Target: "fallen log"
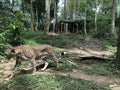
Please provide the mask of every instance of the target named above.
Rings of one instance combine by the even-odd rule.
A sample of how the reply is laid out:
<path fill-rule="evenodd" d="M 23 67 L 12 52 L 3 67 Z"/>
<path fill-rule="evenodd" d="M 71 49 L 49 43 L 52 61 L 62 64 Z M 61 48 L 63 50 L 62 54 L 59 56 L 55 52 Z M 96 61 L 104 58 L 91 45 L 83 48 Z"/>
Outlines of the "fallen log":
<path fill-rule="evenodd" d="M 108 61 L 113 60 L 114 57 L 115 59 L 115 55 L 108 55 L 110 56 L 106 55 L 88 55 L 74 54 L 70 54 L 72 55 L 67 55 L 67 57 L 71 58 L 69 59 L 78 60 L 99 60 L 106 61 L 104 60 Z"/>

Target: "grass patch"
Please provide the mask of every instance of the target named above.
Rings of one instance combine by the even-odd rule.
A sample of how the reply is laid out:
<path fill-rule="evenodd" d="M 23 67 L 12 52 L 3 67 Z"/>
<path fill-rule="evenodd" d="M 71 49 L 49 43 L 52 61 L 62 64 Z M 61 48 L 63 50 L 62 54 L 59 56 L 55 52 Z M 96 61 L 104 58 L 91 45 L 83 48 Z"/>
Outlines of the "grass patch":
<path fill-rule="evenodd" d="M 108 50 L 114 52 L 118 51 L 117 50 L 116 44 L 116 40 L 113 41 L 113 40 L 100 39 L 98 40 L 99 39 L 94 39 L 93 42 L 94 43 L 102 47 L 103 49 Z"/>
<path fill-rule="evenodd" d="M 106 45 L 107 50 L 114 52 L 117 52 L 117 47 L 116 46 L 112 46 L 108 45 L 107 47 Z"/>
<path fill-rule="evenodd" d="M 23 68 L 27 68 L 30 62 L 28 61 L 22 61 L 21 65 L 18 67 L 18 70 L 23 70 Z"/>
<path fill-rule="evenodd" d="M 63 76 L 51 74 L 42 74 L 38 75 L 39 74 L 35 75 L 24 75 L 18 76 L 12 79 L 12 80 L 5 84 L 1 85 L 0 86 L 0 90 L 6 90 L 6 86 L 7 88 L 7 90 L 109 90 L 103 86 L 99 85 L 98 85 L 95 83 L 91 81 L 87 81 L 82 79 L 78 79 L 67 76 Z"/>
<path fill-rule="evenodd" d="M 49 64 L 49 68 L 56 69 L 56 70 L 64 72 L 66 71 L 70 71 L 74 69 L 77 69 L 77 66 L 74 64 L 70 62 L 69 63 L 69 59 L 68 61 L 65 57 L 64 59 L 60 59 L 59 61 L 60 67 L 58 69 L 56 68 L 56 64 L 54 62 L 50 62 Z"/>
<path fill-rule="evenodd" d="M 88 74 L 95 74 L 99 75 L 110 76 L 115 75 L 120 76 L 120 71 L 117 64 L 116 65 L 115 61 L 110 61 L 106 63 L 98 63 L 90 65 L 90 67 L 85 68 L 84 71 Z"/>
<path fill-rule="evenodd" d="M 70 62 L 68 61 L 70 60 L 63 59 L 58 62 L 60 62 L 60 66 L 59 70 L 62 71 L 71 71 L 73 69 L 77 69 L 77 66 L 74 64 Z"/>
<path fill-rule="evenodd" d="M 27 45 L 35 46 L 39 45 L 36 41 L 31 39 L 29 40 L 24 39 L 24 44 L 29 44 Z"/>
<path fill-rule="evenodd" d="M 68 45 L 72 45 L 72 43 L 68 36 L 60 35 L 62 36 L 53 36 L 55 37 L 51 36 L 48 36 L 44 34 L 44 33 L 40 31 L 35 31 L 37 32 L 28 32 L 26 35 L 25 37 L 24 35 L 24 39 L 27 41 L 28 45 L 30 41 L 31 43 L 31 40 L 35 42 L 36 45 L 36 43 L 39 44 L 47 44 L 58 47 L 64 47 Z"/>

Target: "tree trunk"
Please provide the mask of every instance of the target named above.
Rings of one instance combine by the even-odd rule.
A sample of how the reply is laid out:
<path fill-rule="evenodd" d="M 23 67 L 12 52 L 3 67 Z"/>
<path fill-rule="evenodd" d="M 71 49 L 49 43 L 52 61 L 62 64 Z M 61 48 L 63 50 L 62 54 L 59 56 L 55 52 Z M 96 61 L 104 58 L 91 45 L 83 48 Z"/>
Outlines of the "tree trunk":
<path fill-rule="evenodd" d="M 38 13 L 37 6 L 37 2 L 36 5 L 36 23 L 35 30 L 38 30 Z"/>
<path fill-rule="evenodd" d="M 112 25 L 111 32 L 112 35 L 116 36 L 115 25 L 115 11 L 117 3 L 117 0 L 113 0 L 112 7 L 112 15 L 111 19 L 112 17 L 111 21 Z"/>
<path fill-rule="evenodd" d="M 31 21 L 31 31 L 34 31 L 33 22 L 33 5 L 32 4 L 33 0 L 31 0 L 30 5 L 30 9 L 31 19 L 30 23 Z"/>
<path fill-rule="evenodd" d="M 95 33 L 97 33 L 97 13 L 95 11 Z"/>
<path fill-rule="evenodd" d="M 77 18 L 79 18 L 80 9 L 79 11 L 80 7 L 80 1 L 78 0 L 77 3 L 78 4 L 77 7 Z"/>
<path fill-rule="evenodd" d="M 87 8 L 86 6 L 87 2 L 86 4 L 87 0 L 85 3 L 85 14 L 84 25 L 84 34 L 87 35 L 86 28 L 86 20 Z"/>
<path fill-rule="evenodd" d="M 77 0 L 74 0 L 74 7 L 73 11 L 74 9 L 73 14 L 73 20 L 76 20 L 77 18 Z"/>
<path fill-rule="evenodd" d="M 46 9 L 45 7 L 46 15 L 46 23 L 45 27 L 46 33 L 47 35 L 49 33 L 50 21 L 50 8 L 51 0 L 46 0 L 45 3 Z"/>
<path fill-rule="evenodd" d="M 95 32 L 97 35 L 97 18 L 98 14 L 97 9 L 98 1 L 95 1 L 95 23 L 94 21 L 95 25 Z"/>
<path fill-rule="evenodd" d="M 24 0 L 22 0 L 22 11 L 25 12 L 24 4 Z"/>
<path fill-rule="evenodd" d="M 64 3 L 64 20 L 67 20 L 67 0 L 65 0 Z M 64 24 L 64 30 L 66 33 L 67 35 L 68 31 L 67 26 L 68 26 L 65 22 Z"/>
<path fill-rule="evenodd" d="M 14 0 L 12 0 L 12 12 L 14 12 Z"/>
<path fill-rule="evenodd" d="M 118 34 L 117 47 L 117 54 L 116 59 L 119 64 L 120 64 L 120 16 L 119 19 L 119 29 Z"/>
<path fill-rule="evenodd" d="M 53 32 L 56 32 L 57 28 L 56 24 L 57 26 L 57 4 L 58 4 L 57 0 L 54 0 L 54 20 L 55 20 L 53 24 Z"/>

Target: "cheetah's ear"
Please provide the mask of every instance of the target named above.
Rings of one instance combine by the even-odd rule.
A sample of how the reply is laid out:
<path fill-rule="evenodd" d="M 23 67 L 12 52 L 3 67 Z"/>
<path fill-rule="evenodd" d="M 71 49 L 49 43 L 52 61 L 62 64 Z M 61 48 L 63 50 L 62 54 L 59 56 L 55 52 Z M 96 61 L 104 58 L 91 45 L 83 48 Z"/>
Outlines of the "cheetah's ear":
<path fill-rule="evenodd" d="M 14 53 L 15 53 L 15 49 L 11 49 L 11 52 Z"/>

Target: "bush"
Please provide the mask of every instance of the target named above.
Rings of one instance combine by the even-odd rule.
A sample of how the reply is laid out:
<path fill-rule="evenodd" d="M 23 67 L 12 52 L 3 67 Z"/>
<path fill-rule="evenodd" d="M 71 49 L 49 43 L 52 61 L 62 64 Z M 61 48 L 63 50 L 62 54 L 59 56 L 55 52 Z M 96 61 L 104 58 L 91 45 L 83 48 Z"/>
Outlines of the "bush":
<path fill-rule="evenodd" d="M 8 43 L 4 43 L 6 44 L 0 44 L 0 55 L 3 56 L 4 56 L 4 54 L 5 50 L 6 50 L 11 47 Z"/>
<path fill-rule="evenodd" d="M 9 33 L 8 33 L 6 38 L 8 43 L 12 45 L 13 46 L 17 46 L 21 44 L 23 44 L 23 36 L 27 30 L 27 29 L 24 24 L 25 21 L 24 20 L 25 16 L 24 18 L 25 15 L 21 12 L 16 12 L 13 22 L 10 24 L 8 26 Z"/>
<path fill-rule="evenodd" d="M 0 44 L 1 42 L 0 47 L 0 59 L 3 55 L 4 57 L 4 54 L 5 50 L 6 50 L 12 46 L 16 46 L 22 44 L 23 44 L 23 36 L 25 33 L 27 29 L 25 27 L 24 22 L 25 22 L 24 18 L 25 18 L 23 13 L 21 12 L 16 12 L 14 16 L 13 20 L 11 20 L 11 25 L 10 23 L 7 27 L 7 30 L 4 30 L 4 31 L 0 33 Z"/>
<path fill-rule="evenodd" d="M 10 31 L 6 31 L 2 33 L 0 33 L 0 59 L 4 56 L 4 52 L 9 48 L 12 46 L 10 44 L 6 42 L 6 34 Z"/>

